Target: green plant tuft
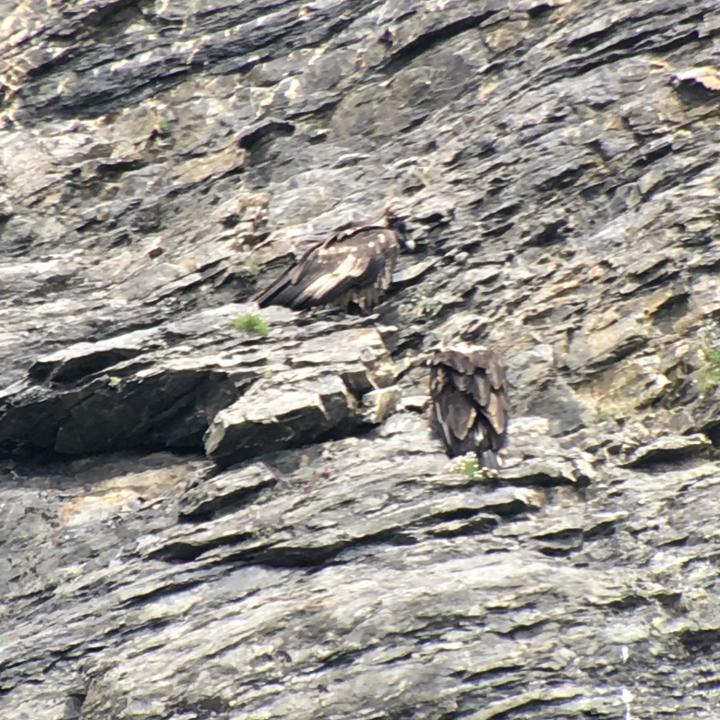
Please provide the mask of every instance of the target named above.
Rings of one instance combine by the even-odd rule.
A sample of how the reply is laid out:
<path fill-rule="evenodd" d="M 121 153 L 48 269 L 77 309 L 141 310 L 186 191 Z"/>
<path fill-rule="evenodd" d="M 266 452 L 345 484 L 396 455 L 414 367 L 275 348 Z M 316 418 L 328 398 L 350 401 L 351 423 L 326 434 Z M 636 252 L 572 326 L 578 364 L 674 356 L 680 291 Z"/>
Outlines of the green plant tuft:
<path fill-rule="evenodd" d="M 160 137 L 165 137 L 169 136 L 171 132 L 170 125 L 170 121 L 165 117 L 161 116 L 157 118 L 155 125 L 155 130 L 156 134 Z"/>
<path fill-rule="evenodd" d="M 597 416 L 598 420 L 603 421 L 615 421 L 617 418 L 617 411 L 613 408 L 608 407 L 604 407 L 597 410 Z"/>
<path fill-rule="evenodd" d="M 234 329 L 243 332 L 264 336 L 268 334 L 269 330 L 269 326 L 259 315 L 251 314 L 247 314 L 236 317 L 231 324 Z"/>
<path fill-rule="evenodd" d="M 440 313 L 443 308 L 443 304 L 435 298 L 423 295 L 418 302 L 418 314 L 425 317 L 434 317 Z"/>
<path fill-rule="evenodd" d="M 703 353 L 705 361 L 705 366 L 702 375 L 702 382 L 703 390 L 706 391 L 713 389 L 720 383 L 720 348 L 707 346 L 703 348 Z"/>
<path fill-rule="evenodd" d="M 475 455 L 465 455 L 456 461 L 453 466 L 453 470 L 464 475 L 472 480 L 477 476 L 479 469 L 477 458 Z"/>

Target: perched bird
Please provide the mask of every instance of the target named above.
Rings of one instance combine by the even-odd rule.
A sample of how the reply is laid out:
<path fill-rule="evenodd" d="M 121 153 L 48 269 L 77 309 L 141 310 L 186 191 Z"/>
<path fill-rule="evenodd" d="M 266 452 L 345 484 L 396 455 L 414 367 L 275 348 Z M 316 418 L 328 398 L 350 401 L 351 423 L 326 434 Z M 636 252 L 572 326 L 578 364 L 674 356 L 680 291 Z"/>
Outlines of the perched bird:
<path fill-rule="evenodd" d="M 505 364 L 502 358 L 493 350 L 467 344 L 463 342 L 435 352 L 430 362 L 431 370 L 430 386 L 433 424 L 443 439 L 450 457 L 461 455 L 472 451 L 476 453 L 479 465 L 495 470 L 499 469 L 497 454 L 504 447 L 507 437 L 508 405 Z"/>
<path fill-rule="evenodd" d="M 287 269 L 274 281 L 251 298 L 261 307 L 273 304 L 282 305 L 299 310 L 329 304 L 346 308 L 353 304 L 364 311 L 373 307 L 389 287 L 401 246 L 413 251 L 414 243 L 408 236 L 403 220 L 390 211 L 386 211 L 382 224 L 357 227 L 342 230 L 308 249 L 294 265 Z"/>

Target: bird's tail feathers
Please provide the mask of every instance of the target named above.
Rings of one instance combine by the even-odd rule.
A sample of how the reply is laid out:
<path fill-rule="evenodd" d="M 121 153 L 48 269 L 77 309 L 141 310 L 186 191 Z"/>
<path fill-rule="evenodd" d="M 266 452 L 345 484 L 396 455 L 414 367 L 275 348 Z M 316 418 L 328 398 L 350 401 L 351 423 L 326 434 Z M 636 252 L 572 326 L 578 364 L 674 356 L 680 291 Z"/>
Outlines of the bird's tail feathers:
<path fill-rule="evenodd" d="M 501 467 L 498 456 L 493 450 L 488 449 L 478 453 L 478 461 L 481 466 L 492 470 L 499 471 Z"/>

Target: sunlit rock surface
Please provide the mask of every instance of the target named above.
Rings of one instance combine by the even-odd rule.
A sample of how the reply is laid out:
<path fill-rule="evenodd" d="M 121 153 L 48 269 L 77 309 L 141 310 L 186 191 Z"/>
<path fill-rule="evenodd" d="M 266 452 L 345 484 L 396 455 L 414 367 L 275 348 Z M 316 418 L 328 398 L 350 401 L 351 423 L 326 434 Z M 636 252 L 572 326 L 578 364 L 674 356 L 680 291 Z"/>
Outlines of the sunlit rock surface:
<path fill-rule="evenodd" d="M 7 4 L 0 16 L 0 713 L 3 720 L 360 720 L 642 718 L 717 720 L 720 611 L 717 573 L 720 421 L 719 159 L 720 17 L 711 0 L 431 2 L 353 0 L 162 3 L 92 0 L 49 3 L 27 0 Z M 376 220 L 389 204 L 404 214 L 418 250 L 400 258 L 389 296 L 370 316 L 255 308 L 248 298 L 296 256 L 340 225 Z M 508 360 L 514 418 L 501 472 L 490 476 L 446 457 L 427 420 L 427 357 L 438 341 L 462 333 L 502 351 Z M 237 330 L 232 320 L 253 315 L 268 331 Z"/>

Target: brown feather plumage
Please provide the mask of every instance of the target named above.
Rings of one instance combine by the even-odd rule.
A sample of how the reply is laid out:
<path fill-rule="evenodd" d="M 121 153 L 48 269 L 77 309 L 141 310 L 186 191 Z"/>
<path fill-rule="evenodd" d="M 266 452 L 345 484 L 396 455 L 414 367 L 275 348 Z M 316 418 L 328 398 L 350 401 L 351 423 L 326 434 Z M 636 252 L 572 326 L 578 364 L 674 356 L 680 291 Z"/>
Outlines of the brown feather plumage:
<path fill-rule="evenodd" d="M 372 225 L 342 230 L 308 249 L 294 265 L 287 269 L 275 280 L 252 297 L 260 307 L 273 304 L 283 305 L 299 310 L 329 304 L 345 307 L 354 304 L 365 310 L 374 306 L 390 286 L 400 249 L 400 242 L 404 237 L 404 225 L 394 216 L 388 214 L 385 225 Z"/>
<path fill-rule="evenodd" d="M 507 388 L 504 360 L 492 349 L 474 348 L 461 344 L 436 352 L 430 362 L 431 368 L 430 388 L 431 392 L 433 424 L 445 443 L 448 454 L 452 457 L 475 451 L 481 465 L 495 469 L 499 468 L 497 454 L 507 442 L 508 407 Z"/>

